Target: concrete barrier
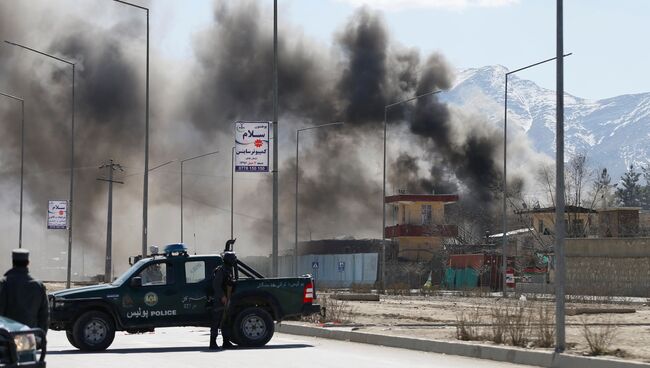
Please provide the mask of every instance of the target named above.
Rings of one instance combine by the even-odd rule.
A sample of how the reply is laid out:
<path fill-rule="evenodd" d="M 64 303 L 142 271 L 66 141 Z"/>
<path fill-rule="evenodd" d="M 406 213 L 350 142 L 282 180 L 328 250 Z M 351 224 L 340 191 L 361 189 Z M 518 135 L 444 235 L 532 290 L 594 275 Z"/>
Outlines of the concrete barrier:
<path fill-rule="evenodd" d="M 512 347 L 492 346 L 459 342 L 441 341 L 383 335 L 356 331 L 349 331 L 306 326 L 297 324 L 281 323 L 276 325 L 276 332 L 290 334 L 346 341 L 428 352 L 463 356 L 519 364 L 553 368 L 633 368 L 650 367 L 650 364 L 597 357 L 585 357 L 567 354 L 558 354 L 548 351 L 538 351 Z"/>
<path fill-rule="evenodd" d="M 333 299 L 345 301 L 380 301 L 380 296 L 377 294 L 334 294 L 330 296 Z"/>

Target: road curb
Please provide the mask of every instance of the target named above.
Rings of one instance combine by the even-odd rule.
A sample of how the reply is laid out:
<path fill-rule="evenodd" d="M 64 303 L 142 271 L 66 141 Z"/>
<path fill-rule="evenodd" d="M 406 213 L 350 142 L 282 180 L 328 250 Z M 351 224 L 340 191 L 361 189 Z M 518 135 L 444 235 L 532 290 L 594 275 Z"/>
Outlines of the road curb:
<path fill-rule="evenodd" d="M 454 355 L 519 364 L 553 368 L 650 368 L 650 364 L 612 359 L 559 354 L 547 351 L 535 351 L 523 349 L 465 343 L 392 336 L 353 331 L 346 331 L 317 327 L 313 327 L 294 324 L 281 323 L 276 325 L 276 332 L 297 335 L 331 339 L 421 351 Z"/>

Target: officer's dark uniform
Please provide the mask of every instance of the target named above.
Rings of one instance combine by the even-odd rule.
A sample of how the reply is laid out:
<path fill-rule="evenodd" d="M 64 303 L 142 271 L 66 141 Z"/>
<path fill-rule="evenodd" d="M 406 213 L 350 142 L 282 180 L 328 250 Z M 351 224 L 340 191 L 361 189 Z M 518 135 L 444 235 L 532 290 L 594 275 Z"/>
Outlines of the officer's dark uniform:
<path fill-rule="evenodd" d="M 234 253 L 230 252 L 226 252 L 223 257 L 224 261 L 223 265 L 220 265 L 215 268 L 212 282 L 214 303 L 211 313 L 210 346 L 211 349 L 218 349 L 217 338 L 219 329 L 221 328 L 224 348 L 230 348 L 234 346 L 230 343 L 230 331 L 226 317 L 226 311 L 228 300 L 225 306 L 221 299 L 224 297 L 229 298 L 228 291 L 233 292 L 235 283 L 234 284 L 233 268 L 236 263 L 236 257 Z"/>
<path fill-rule="evenodd" d="M 29 259 L 29 252 L 24 249 L 15 249 L 12 253 L 13 268 L 6 272 L 0 282 L 0 315 L 7 317 L 33 328 L 37 327 L 47 332 L 49 321 L 48 301 L 44 285 L 30 276 L 27 267 Z"/>

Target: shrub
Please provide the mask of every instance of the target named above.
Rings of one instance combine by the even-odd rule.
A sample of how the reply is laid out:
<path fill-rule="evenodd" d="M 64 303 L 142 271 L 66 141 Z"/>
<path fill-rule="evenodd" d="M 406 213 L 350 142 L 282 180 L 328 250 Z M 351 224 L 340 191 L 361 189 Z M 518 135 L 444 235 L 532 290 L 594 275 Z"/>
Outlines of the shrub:
<path fill-rule="evenodd" d="M 537 346 L 546 348 L 554 346 L 555 332 L 555 326 L 554 322 L 555 318 L 554 309 L 553 305 L 544 304 L 540 304 L 536 311 L 536 320 L 534 326 L 534 331 L 537 338 Z"/>
<path fill-rule="evenodd" d="M 507 323 L 507 312 L 502 305 L 496 305 L 491 308 L 490 314 L 491 320 L 491 330 L 490 339 L 495 343 L 500 344 L 505 342 L 505 335 Z"/>
<path fill-rule="evenodd" d="M 339 300 L 326 296 L 320 296 L 319 300 L 321 307 L 321 314 L 317 314 L 306 317 L 303 320 L 315 323 L 326 323 L 330 322 L 337 323 L 348 323 L 352 321 L 352 317 L 354 313 L 354 309 L 347 301 Z"/>
<path fill-rule="evenodd" d="M 517 303 L 506 307 L 507 330 L 507 334 L 510 339 L 511 345 L 524 347 L 528 341 L 528 338 L 530 330 L 530 314 L 523 305 L 523 303 Z"/>
<path fill-rule="evenodd" d="M 481 314 L 479 305 L 469 311 L 460 310 L 456 315 L 457 320 L 456 329 L 456 338 L 460 340 L 466 341 L 475 340 L 479 340 L 481 337 L 479 326 L 481 322 L 480 314 Z"/>
<path fill-rule="evenodd" d="M 603 325 L 597 326 L 590 326 L 587 324 L 587 320 L 583 315 L 582 319 L 583 329 L 583 335 L 587 342 L 591 355 L 601 355 L 609 353 L 611 344 L 617 333 L 617 327 L 613 324 L 611 324 L 611 318 L 608 318 L 607 322 Z"/>

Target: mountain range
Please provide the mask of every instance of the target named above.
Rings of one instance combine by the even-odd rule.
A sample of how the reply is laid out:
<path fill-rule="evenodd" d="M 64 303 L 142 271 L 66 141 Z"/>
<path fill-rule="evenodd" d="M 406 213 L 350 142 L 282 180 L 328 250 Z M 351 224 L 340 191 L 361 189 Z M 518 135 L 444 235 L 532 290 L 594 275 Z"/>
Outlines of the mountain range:
<path fill-rule="evenodd" d="M 565 157 L 567 161 L 574 153 L 585 153 L 593 169 L 607 168 L 612 178 L 612 182 L 617 182 L 630 165 L 634 165 L 637 172 L 641 171 L 640 167 L 650 164 L 650 93 L 622 95 L 599 100 L 591 100 L 565 94 Z M 537 151 L 555 158 L 555 144 L 556 100 L 555 91 L 543 88 L 531 81 L 510 74 L 508 82 L 508 130 L 519 129 L 524 132 Z M 471 106 L 495 124 L 503 124 L 504 85 L 505 75 L 508 71 L 504 66 L 496 65 L 462 70 L 457 73 L 455 84 L 444 99 L 449 103 L 460 106 Z"/>

